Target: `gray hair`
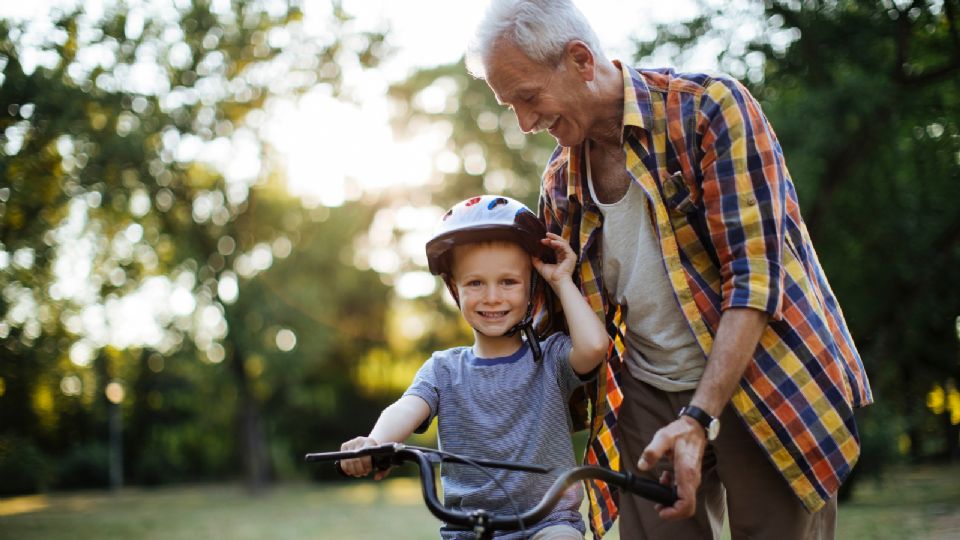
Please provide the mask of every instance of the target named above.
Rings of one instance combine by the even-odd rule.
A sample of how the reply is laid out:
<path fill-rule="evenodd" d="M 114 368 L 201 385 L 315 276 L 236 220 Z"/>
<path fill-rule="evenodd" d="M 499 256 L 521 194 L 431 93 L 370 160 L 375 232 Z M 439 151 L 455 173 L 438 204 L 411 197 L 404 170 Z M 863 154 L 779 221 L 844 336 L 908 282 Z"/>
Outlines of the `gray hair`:
<path fill-rule="evenodd" d="M 473 40 L 468 47 L 466 57 L 467 70 L 474 76 L 481 79 L 485 78 L 485 68 L 484 63 L 497 43 L 503 40 L 518 47 L 527 57 L 539 64 L 554 67 L 559 64 L 567 44 L 574 39 L 585 42 L 598 60 L 605 60 L 599 41 L 587 20 L 571 0 L 492 0 L 483 18 L 476 29 Z"/>

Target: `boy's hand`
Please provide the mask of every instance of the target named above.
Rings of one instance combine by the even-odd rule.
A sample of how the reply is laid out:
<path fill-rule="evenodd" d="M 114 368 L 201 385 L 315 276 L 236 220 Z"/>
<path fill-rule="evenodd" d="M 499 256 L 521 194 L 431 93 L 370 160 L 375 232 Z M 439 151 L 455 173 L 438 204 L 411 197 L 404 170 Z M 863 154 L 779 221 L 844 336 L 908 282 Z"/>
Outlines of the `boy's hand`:
<path fill-rule="evenodd" d="M 576 262 L 577 258 L 569 244 L 569 242 L 558 235 L 551 233 L 547 233 L 547 237 L 541 240 L 542 244 L 552 249 L 556 255 L 557 263 L 553 264 L 545 263 L 537 257 L 532 258 L 533 264 L 536 269 L 547 282 L 553 286 L 561 283 L 565 280 L 571 278 Z"/>
<path fill-rule="evenodd" d="M 366 457 L 344 460 L 340 462 L 340 466 L 344 473 L 356 477 L 360 477 L 365 476 L 370 473 L 373 468 L 371 458 L 367 455 Z M 341 451 L 353 451 L 368 447 L 378 446 L 380 443 L 372 438 L 360 436 L 346 442 L 341 445 Z M 378 481 L 387 476 L 389 470 L 377 471 L 374 477 Z"/>

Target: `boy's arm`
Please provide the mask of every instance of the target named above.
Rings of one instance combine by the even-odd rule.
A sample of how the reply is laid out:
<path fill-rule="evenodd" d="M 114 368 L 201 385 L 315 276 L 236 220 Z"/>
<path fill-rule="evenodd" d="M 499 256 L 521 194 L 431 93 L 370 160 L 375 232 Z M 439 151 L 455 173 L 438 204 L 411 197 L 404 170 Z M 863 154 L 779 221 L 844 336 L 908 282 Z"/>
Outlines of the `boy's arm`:
<path fill-rule="evenodd" d="M 429 405 L 420 397 L 413 395 L 405 395 L 384 410 L 376 423 L 369 436 L 380 444 L 391 442 L 402 442 L 413 433 L 415 429 L 423 423 L 430 415 Z"/>
<path fill-rule="evenodd" d="M 430 407 L 422 398 L 412 395 L 406 395 L 384 409 L 369 435 L 365 437 L 357 437 L 342 444 L 341 451 L 350 451 L 391 442 L 402 442 L 414 432 L 430 415 Z M 372 463 L 369 457 L 341 461 L 341 468 L 347 474 L 353 476 L 364 476 L 372 470 Z M 378 471 L 374 478 L 378 480 L 386 476 L 387 471 Z"/>
<path fill-rule="evenodd" d="M 591 372 L 603 361 L 608 351 L 609 339 L 602 321 L 597 317 L 572 280 L 572 272 L 577 259 L 566 240 L 554 233 L 547 233 L 547 238 L 542 240 L 543 244 L 554 250 L 557 256 L 557 264 L 547 264 L 536 258 L 532 259 L 534 266 L 550 285 L 562 305 L 572 344 L 569 360 L 575 372 L 581 375 Z"/>

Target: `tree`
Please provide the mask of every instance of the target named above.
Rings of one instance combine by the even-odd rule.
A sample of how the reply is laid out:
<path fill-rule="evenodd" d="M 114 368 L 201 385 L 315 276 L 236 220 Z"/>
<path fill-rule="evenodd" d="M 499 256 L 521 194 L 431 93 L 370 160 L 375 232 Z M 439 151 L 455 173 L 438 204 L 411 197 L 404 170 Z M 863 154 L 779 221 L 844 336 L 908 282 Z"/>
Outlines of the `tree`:
<path fill-rule="evenodd" d="M 391 86 L 390 97 L 398 103 L 396 109 L 403 112 L 393 119 L 393 127 L 401 137 L 432 123 L 441 125 L 450 132 L 449 142 L 437 157 L 439 181 L 437 192 L 432 194 L 430 202 L 446 209 L 472 193 L 491 192 L 508 194 L 531 205 L 536 204 L 540 174 L 554 146 L 554 141 L 545 133 L 532 138 L 522 133 L 513 113 L 499 105 L 484 81 L 471 76 L 465 71 L 462 61 L 454 64 L 419 71 L 406 80 Z"/>
<path fill-rule="evenodd" d="M 0 101 L 6 108 L 0 123 L 4 135 L 0 152 L 0 330 L 4 351 L 0 372 L 0 413 L 5 419 L 0 435 L 16 435 L 40 442 L 46 452 L 62 455 L 69 450 L 55 433 L 66 428 L 61 414 L 82 398 L 81 414 L 97 416 L 92 405 L 106 381 L 90 375 L 91 359 L 99 356 L 106 377 L 139 380 L 151 358 L 196 358 L 228 368 L 236 395 L 239 452 L 249 486 L 260 487 L 270 474 L 261 407 L 250 365 L 256 351 L 243 341 L 244 314 L 230 304 L 243 296 L 248 280 L 268 269 L 278 251 L 288 254 L 295 247 L 286 228 L 262 219 L 306 212 L 294 201 L 274 196 L 281 168 L 257 133 L 272 99 L 291 99 L 319 85 L 339 93 L 344 62 L 372 67 L 384 52 L 383 34 L 353 31 L 350 16 L 333 2 L 323 37 L 309 35 L 302 26 L 303 14 L 296 2 L 255 3 L 194 1 L 182 9 L 111 4 L 101 18 L 92 18 L 81 12 L 54 13 L 49 22 L 15 23 L 0 20 Z M 89 325 L 132 295 L 151 293 L 161 309 L 158 335 L 128 339 Z M 70 272 L 83 286 L 64 284 L 63 275 Z"/>

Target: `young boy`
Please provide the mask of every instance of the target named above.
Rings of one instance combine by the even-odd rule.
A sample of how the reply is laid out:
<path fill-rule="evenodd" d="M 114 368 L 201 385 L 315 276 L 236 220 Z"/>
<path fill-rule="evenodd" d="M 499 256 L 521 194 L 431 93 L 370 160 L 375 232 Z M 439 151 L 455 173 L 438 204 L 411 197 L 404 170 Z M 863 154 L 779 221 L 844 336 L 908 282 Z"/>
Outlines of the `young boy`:
<path fill-rule="evenodd" d="M 421 424 L 437 415 L 439 444 L 443 450 L 480 459 L 518 461 L 553 468 L 559 473 L 576 465 L 572 449 L 567 401 L 572 391 L 592 376 L 608 351 L 608 338 L 603 326 L 570 278 L 577 259 L 568 243 L 558 236 L 546 233 L 542 224 L 525 205 L 505 197 L 486 195 L 461 202 L 445 214 L 438 230 L 426 247 L 431 272 L 442 276 L 466 321 L 473 327 L 474 345 L 434 353 L 421 368 L 410 387 L 399 400 L 385 409 L 367 437 L 358 437 L 342 444 L 343 451 L 404 440 Z M 481 509 L 501 513 L 514 513 L 510 499 L 485 473 L 464 465 L 444 465 L 441 476 L 446 506 L 456 509 Z M 536 540 L 582 539 L 585 529 L 579 510 L 582 494 L 579 485 L 570 489 L 547 518 L 527 530 Z M 547 282 L 562 305 L 570 335 L 554 333 L 538 344 L 530 325 L 537 273 Z M 522 512 L 534 507 L 552 483 L 555 476 L 491 470 Z M 341 462 L 343 471 L 359 477 L 372 471 L 369 457 Z M 472 537 L 470 533 L 441 529 L 442 538 Z M 520 538 L 520 531 L 496 537 Z M 557 263 L 544 262 L 555 254 Z M 386 471 L 375 474 L 379 480 Z"/>

